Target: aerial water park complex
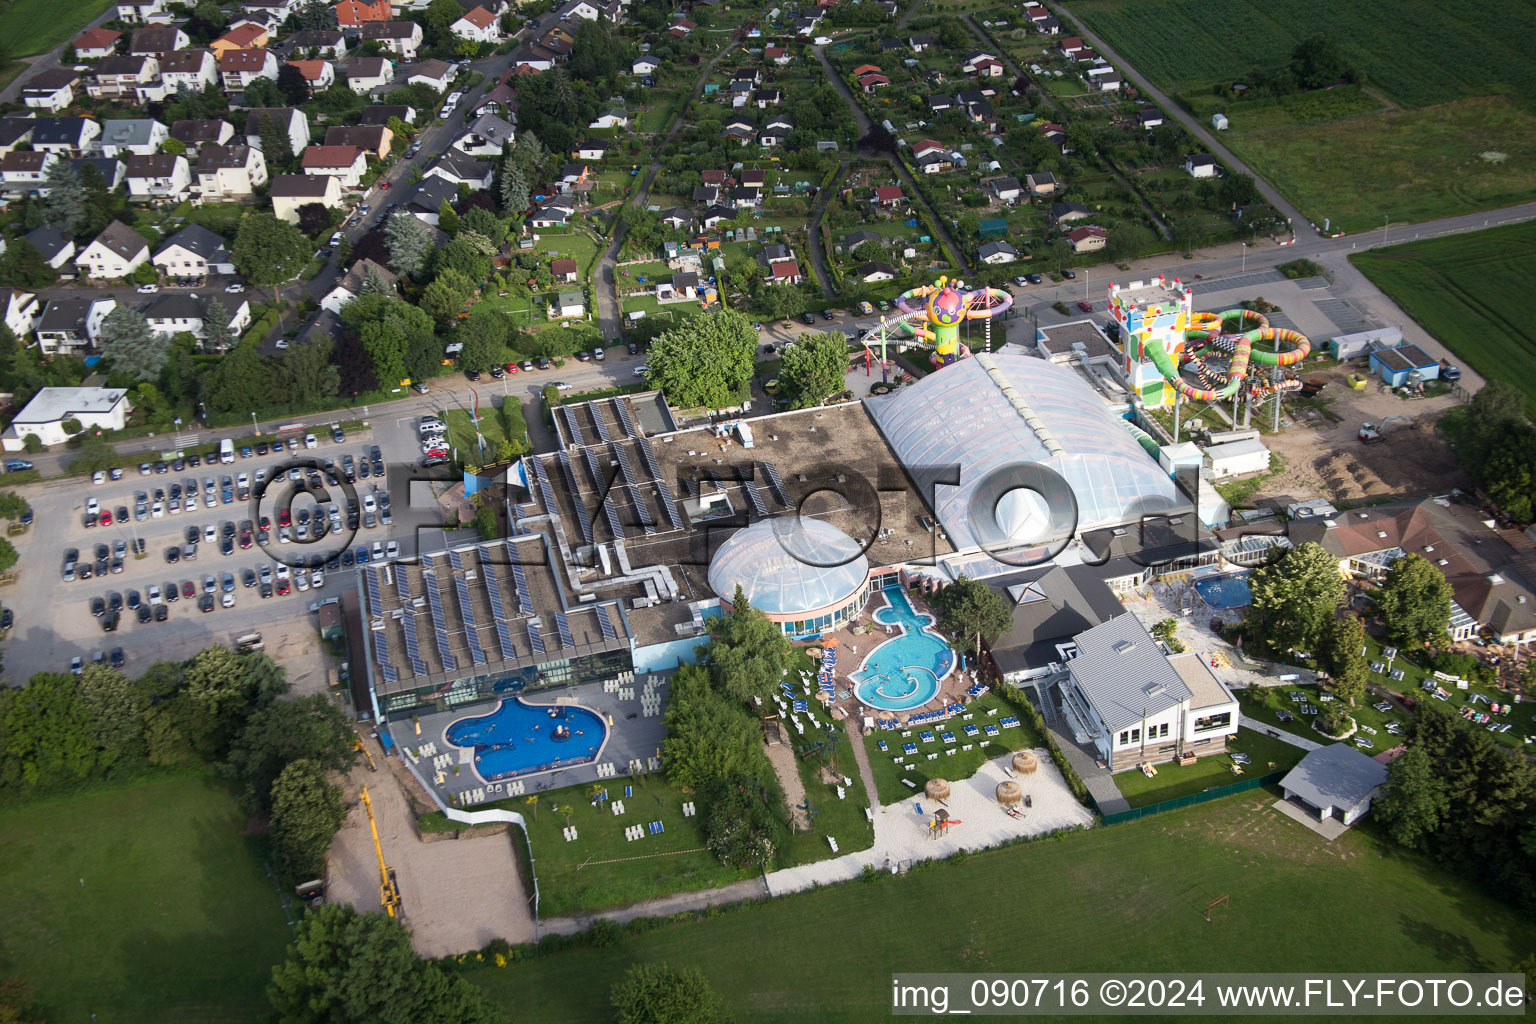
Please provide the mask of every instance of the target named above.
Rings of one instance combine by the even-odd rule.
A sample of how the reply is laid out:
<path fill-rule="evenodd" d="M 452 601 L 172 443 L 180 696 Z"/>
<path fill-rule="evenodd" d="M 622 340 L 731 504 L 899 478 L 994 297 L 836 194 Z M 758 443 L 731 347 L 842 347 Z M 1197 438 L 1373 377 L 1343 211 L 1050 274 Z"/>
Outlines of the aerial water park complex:
<path fill-rule="evenodd" d="M 874 343 L 879 345 L 879 365 L 887 367 L 886 342 L 893 338 L 902 343 L 911 338 L 923 345 L 933 347 L 929 360 L 935 368 L 941 368 L 970 356 L 970 349 L 960 336 L 961 325 L 975 319 L 982 322 L 985 351 L 991 351 L 991 321 L 1013 306 L 1013 296 L 1006 291 L 992 288 L 966 290 L 964 282 L 941 277 L 933 284 L 920 286 L 903 293 L 895 302 L 902 316 L 885 318 L 864 337 L 866 353 Z"/>

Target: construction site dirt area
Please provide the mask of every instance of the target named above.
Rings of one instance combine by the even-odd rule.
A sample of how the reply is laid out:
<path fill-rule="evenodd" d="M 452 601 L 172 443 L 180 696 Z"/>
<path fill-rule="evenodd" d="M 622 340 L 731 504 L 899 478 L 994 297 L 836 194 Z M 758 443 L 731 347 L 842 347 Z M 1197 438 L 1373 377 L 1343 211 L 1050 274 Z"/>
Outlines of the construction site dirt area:
<path fill-rule="evenodd" d="M 1288 502 L 1323 497 L 1336 504 L 1359 505 L 1413 494 L 1442 493 L 1471 484 L 1436 425 L 1444 414 L 1464 401 L 1456 392 L 1426 398 L 1404 399 L 1392 392 L 1380 390 L 1372 377 L 1362 390 L 1351 390 L 1347 376 L 1364 368 L 1348 364 L 1306 371 L 1307 378 L 1326 380 L 1328 385 L 1312 400 L 1285 402 L 1287 423 L 1279 433 L 1265 433 L 1263 443 L 1284 460 L 1284 469 L 1261 482 L 1250 502 Z M 1380 429 L 1381 438 L 1367 445 L 1359 439 L 1360 428 L 1368 422 Z"/>
<path fill-rule="evenodd" d="M 515 944 L 534 939 L 533 918 L 517 860 L 515 831 L 461 840 L 445 837 L 427 843 L 415 829 L 416 812 L 402 787 L 416 785 L 391 759 L 381 758 L 379 772 L 370 772 L 364 764 L 353 770 L 346 781 L 350 810 L 345 824 L 333 842 L 328 859 L 326 899 L 332 902 L 353 904 L 360 912 L 380 912 L 380 868 L 366 811 L 357 795 L 367 785 L 385 863 L 396 872 L 405 921 L 411 930 L 414 949 L 423 956 L 437 957 L 477 950 L 499 937 Z"/>

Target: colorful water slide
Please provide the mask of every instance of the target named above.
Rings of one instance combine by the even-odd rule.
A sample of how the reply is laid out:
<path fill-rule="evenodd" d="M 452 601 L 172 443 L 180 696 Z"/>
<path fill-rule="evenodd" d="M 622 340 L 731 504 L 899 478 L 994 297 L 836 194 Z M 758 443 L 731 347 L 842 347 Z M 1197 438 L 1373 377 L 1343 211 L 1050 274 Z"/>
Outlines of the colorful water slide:
<path fill-rule="evenodd" d="M 1300 362 L 1310 351 L 1310 340 L 1294 330 L 1272 328 L 1261 314 L 1246 309 L 1233 309 L 1218 314 L 1206 313 L 1195 314 L 1191 329 L 1185 332 L 1186 345 L 1178 354 L 1184 362 L 1193 362 L 1203 370 L 1202 358 L 1209 353 L 1228 354 L 1227 380 L 1219 387 L 1198 388 L 1185 381 L 1175 360 L 1159 341 L 1148 341 L 1143 352 L 1164 378 L 1181 393 L 1194 400 L 1215 401 L 1231 398 L 1243 389 L 1251 363 L 1286 366 Z M 1268 352 L 1255 348 L 1256 344 L 1265 342 L 1288 345 L 1285 350 Z M 1249 321 L 1256 321 L 1258 326 L 1241 331 Z"/>

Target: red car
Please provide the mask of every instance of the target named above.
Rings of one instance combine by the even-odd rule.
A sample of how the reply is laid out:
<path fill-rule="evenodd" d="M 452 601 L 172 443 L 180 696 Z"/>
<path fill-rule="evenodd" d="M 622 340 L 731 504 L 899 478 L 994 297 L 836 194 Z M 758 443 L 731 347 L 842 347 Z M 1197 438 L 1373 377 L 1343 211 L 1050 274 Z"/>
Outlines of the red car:
<path fill-rule="evenodd" d="M 1092 303 L 1086 300 L 1079 300 L 1077 303 L 1077 307 L 1084 312 L 1093 312 L 1094 308 Z"/>
<path fill-rule="evenodd" d="M 287 595 L 290 591 L 290 584 L 289 580 L 279 578 L 276 582 L 276 592 L 280 595 Z"/>
<path fill-rule="evenodd" d="M 193 581 L 188 580 L 182 582 L 182 596 L 189 599 L 193 598 L 196 594 L 196 587 Z"/>
<path fill-rule="evenodd" d="M 103 509 L 100 514 L 99 522 L 101 526 L 110 526 L 113 522 L 113 514 L 109 510 Z"/>
<path fill-rule="evenodd" d="M 388 181 L 380 182 L 379 187 L 383 190 L 387 190 L 391 188 L 391 183 Z"/>
<path fill-rule="evenodd" d="M 279 510 L 278 515 L 278 523 L 280 527 L 286 527 L 291 526 L 291 515 L 289 509 L 285 508 Z"/>
<path fill-rule="evenodd" d="M 514 374 L 519 372 L 519 365 L 513 362 L 509 362 L 504 365 L 505 372 L 509 374 Z"/>

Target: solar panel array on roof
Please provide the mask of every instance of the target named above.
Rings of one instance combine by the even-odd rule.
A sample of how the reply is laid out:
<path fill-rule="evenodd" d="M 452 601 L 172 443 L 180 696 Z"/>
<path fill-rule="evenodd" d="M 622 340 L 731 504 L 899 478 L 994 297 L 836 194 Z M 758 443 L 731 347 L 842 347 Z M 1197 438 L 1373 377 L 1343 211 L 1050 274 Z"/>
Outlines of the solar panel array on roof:
<path fill-rule="evenodd" d="M 435 572 L 431 570 L 423 571 L 423 582 L 426 589 L 434 625 L 435 638 L 443 668 L 448 671 L 456 670 L 457 665 L 446 628 L 446 619 L 439 592 Z"/>
<path fill-rule="evenodd" d="M 697 496 L 699 492 L 697 481 L 692 476 L 686 476 L 681 479 L 682 486 L 685 493 L 690 496 Z"/>
<path fill-rule="evenodd" d="M 598 435 L 601 440 L 605 442 L 611 441 L 612 439 L 597 405 L 594 404 L 588 407 L 590 412 Z"/>
<path fill-rule="evenodd" d="M 421 656 L 414 614 L 410 609 L 406 609 L 401 619 L 404 632 L 406 649 L 415 674 L 420 675 L 428 675 L 428 667 Z"/>
<path fill-rule="evenodd" d="M 404 571 L 397 565 L 394 573 L 397 590 L 400 600 L 403 605 L 409 605 L 412 599 L 411 596 L 408 573 Z"/>
<path fill-rule="evenodd" d="M 600 492 L 604 490 L 604 474 L 600 460 L 595 450 L 591 448 L 582 449 L 586 465 L 593 482 L 594 487 Z"/>
<path fill-rule="evenodd" d="M 498 641 L 504 660 L 511 660 L 517 657 L 515 646 L 512 640 L 505 606 L 499 578 L 489 549 L 482 547 L 480 551 L 481 570 L 490 602 L 494 625 L 498 636 Z"/>
<path fill-rule="evenodd" d="M 684 529 L 684 523 L 671 491 L 665 480 L 657 477 L 658 496 L 664 513 L 669 523 L 676 529 Z"/>
<path fill-rule="evenodd" d="M 647 469 L 648 474 L 653 478 L 660 478 L 661 472 L 650 439 L 642 438 L 637 441 L 637 445 Z"/>
<path fill-rule="evenodd" d="M 518 597 L 519 607 L 521 614 L 527 615 L 532 613 L 532 602 L 531 595 L 523 568 L 520 564 L 514 563 L 512 569 L 514 584 Z"/>
<path fill-rule="evenodd" d="M 374 614 L 380 613 L 382 609 L 381 591 L 376 571 L 373 567 L 366 567 L 364 571 L 365 585 L 370 611 Z"/>
<path fill-rule="evenodd" d="M 655 520 L 644 500 L 638 487 L 631 487 L 631 494 L 636 514 L 645 532 L 649 534 L 655 532 Z"/>
<path fill-rule="evenodd" d="M 577 418 L 571 407 L 563 405 L 559 406 L 568 430 L 573 440 L 578 444 L 585 445 L 586 441 Z"/>
<path fill-rule="evenodd" d="M 616 639 L 617 634 L 609 617 L 609 609 L 605 606 L 597 606 L 595 610 L 600 630 L 602 635 L 605 640 L 611 640 Z"/>
<path fill-rule="evenodd" d="M 451 549 L 446 553 L 451 566 L 455 570 L 462 571 L 464 567 L 460 553 L 457 549 Z"/>
<path fill-rule="evenodd" d="M 615 538 L 621 539 L 625 537 L 623 526 L 618 514 L 617 508 L 612 493 L 603 502 L 604 513 L 609 526 Z"/>
<path fill-rule="evenodd" d="M 534 477 L 545 507 L 546 512 L 553 513 L 556 509 L 553 491 L 545 475 L 541 460 L 537 458 L 530 459 L 534 469 Z"/>
<path fill-rule="evenodd" d="M 383 629 L 372 629 L 375 659 L 385 680 L 391 682 L 398 681 L 398 673 L 390 661 L 387 640 Z"/>
<path fill-rule="evenodd" d="M 624 447 L 621 443 L 615 443 L 611 447 L 618 460 L 624 481 L 632 485 L 638 482 L 636 478 Z"/>
<path fill-rule="evenodd" d="M 629 436 L 639 436 L 625 404 L 622 399 L 609 399 L 617 417 L 625 433 Z"/>
<path fill-rule="evenodd" d="M 569 628 L 569 622 L 567 616 L 562 613 L 556 613 L 555 618 L 559 637 L 562 645 L 569 647 L 574 647 L 575 643 Z"/>
<path fill-rule="evenodd" d="M 546 653 L 541 632 L 537 620 L 533 619 L 529 619 L 526 625 L 530 646 L 533 653 L 538 654 Z"/>
<path fill-rule="evenodd" d="M 488 659 L 479 642 L 477 621 L 471 601 L 467 582 L 464 577 L 455 575 L 454 579 L 456 592 L 459 601 L 461 613 L 465 626 L 466 636 L 473 662 L 479 665 L 487 664 Z"/>
<path fill-rule="evenodd" d="M 760 517 L 764 518 L 768 517 L 768 511 L 754 483 L 750 480 L 741 482 L 741 488 L 754 512 Z"/>
<path fill-rule="evenodd" d="M 791 504 L 790 497 L 776 468 L 772 462 L 763 462 L 762 467 L 767 477 L 771 489 L 777 501 L 788 508 Z"/>
<path fill-rule="evenodd" d="M 595 539 L 590 518 L 580 494 L 573 465 L 565 451 L 557 452 L 557 457 L 566 476 L 570 489 L 570 497 L 575 510 L 579 529 L 584 540 L 589 543 L 593 543 Z"/>

